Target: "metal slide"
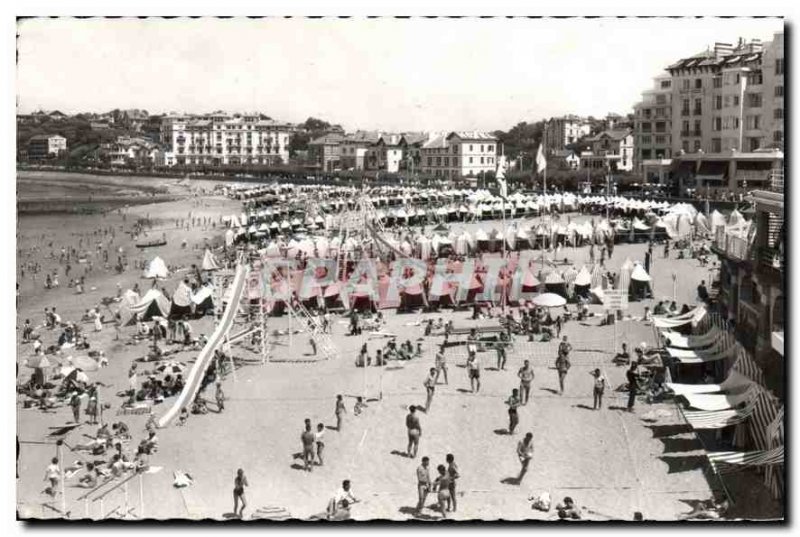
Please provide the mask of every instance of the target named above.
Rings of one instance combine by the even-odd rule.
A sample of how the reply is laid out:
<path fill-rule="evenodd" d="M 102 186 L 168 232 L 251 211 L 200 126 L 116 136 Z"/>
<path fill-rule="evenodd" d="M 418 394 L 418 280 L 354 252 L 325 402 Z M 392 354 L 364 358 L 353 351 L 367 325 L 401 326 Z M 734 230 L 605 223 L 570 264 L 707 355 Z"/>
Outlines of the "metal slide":
<path fill-rule="evenodd" d="M 168 425 L 179 413 L 182 409 L 194 401 L 206 371 L 214 357 L 214 351 L 223 344 L 226 336 L 232 327 L 239 308 L 239 304 L 246 288 L 247 265 L 240 262 L 237 266 L 232 284 L 231 297 L 223 314 L 220 322 L 206 344 L 201 351 L 186 379 L 184 388 L 172 407 L 159 419 L 158 424 L 160 428 Z"/>

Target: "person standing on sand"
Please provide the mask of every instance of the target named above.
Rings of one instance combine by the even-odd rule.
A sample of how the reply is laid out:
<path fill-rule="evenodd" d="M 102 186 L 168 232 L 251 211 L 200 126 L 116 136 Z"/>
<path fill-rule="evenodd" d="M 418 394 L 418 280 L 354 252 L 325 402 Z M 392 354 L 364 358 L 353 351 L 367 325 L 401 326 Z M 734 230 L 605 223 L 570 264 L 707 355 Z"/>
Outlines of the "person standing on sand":
<path fill-rule="evenodd" d="M 438 492 L 437 497 L 438 502 L 437 506 L 442 515 L 443 519 L 447 519 L 446 510 L 446 505 L 450 499 L 450 488 L 451 478 L 447 473 L 444 465 L 440 465 L 437 467 L 438 475 L 433 485 L 433 490 Z"/>
<path fill-rule="evenodd" d="M 301 440 L 303 449 L 302 454 L 303 454 L 304 468 L 307 471 L 311 472 L 314 458 L 315 458 L 314 448 L 315 444 L 315 436 L 312 430 L 311 421 L 310 419 L 305 419 L 305 429 L 301 434 Z"/>
<path fill-rule="evenodd" d="M 447 366 L 445 356 L 445 352 L 444 345 L 442 345 L 437 352 L 435 358 L 436 377 L 435 382 L 438 383 L 439 377 L 443 372 L 444 378 L 444 383 L 448 385 L 448 379 Z"/>
<path fill-rule="evenodd" d="M 244 509 L 247 505 L 245 497 L 245 487 L 250 485 L 249 484 L 243 470 L 240 467 L 237 472 L 234 482 L 233 496 L 234 500 L 234 515 L 242 519 Z M 239 501 L 241 501 L 241 508 L 239 508 Z"/>
<path fill-rule="evenodd" d="M 480 390 L 480 364 L 476 352 L 471 352 L 468 358 L 467 363 L 468 374 L 470 380 L 471 390 L 474 394 Z"/>
<path fill-rule="evenodd" d="M 513 436 L 515 429 L 519 422 L 518 412 L 517 410 L 521 403 L 520 401 L 518 389 L 514 388 L 510 397 L 506 402 L 508 406 L 509 422 L 508 434 Z"/>
<path fill-rule="evenodd" d="M 73 415 L 73 419 L 74 423 L 80 423 L 80 415 L 81 401 L 78 392 L 73 392 L 73 393 L 70 399 L 70 405 L 72 409 Z"/>
<path fill-rule="evenodd" d="M 636 398 L 638 379 L 637 369 L 638 363 L 634 361 L 626 373 L 629 393 L 627 407 L 627 412 L 633 412 Z"/>
<path fill-rule="evenodd" d="M 425 380 L 423 385 L 426 389 L 426 401 L 424 411 L 427 413 L 429 409 L 432 402 L 434 396 L 437 373 L 437 370 L 434 368 L 430 368 L 429 373 Z"/>
<path fill-rule="evenodd" d="M 343 414 L 347 412 L 344 404 L 342 395 L 337 395 L 335 410 L 335 414 L 336 418 L 337 426 L 336 425 L 337 432 L 341 432 L 342 428 L 343 420 Z"/>
<path fill-rule="evenodd" d="M 218 381 L 216 384 L 215 398 L 218 408 L 218 412 L 222 412 L 224 409 L 225 395 L 223 391 L 221 382 Z"/>
<path fill-rule="evenodd" d="M 409 458 L 415 458 L 418 450 L 419 442 L 421 435 L 421 427 L 419 417 L 416 413 L 417 407 L 412 404 L 409 408 L 409 413 L 406 417 L 406 424 L 408 439 L 407 454 Z"/>
<path fill-rule="evenodd" d="M 318 423 L 317 427 L 317 431 L 315 432 L 316 452 L 319 466 L 323 466 L 323 454 L 325 445 L 323 440 L 325 431 L 323 423 Z"/>
<path fill-rule="evenodd" d="M 419 515 L 423 508 L 427 496 L 431 489 L 431 481 L 429 469 L 429 457 L 424 456 L 421 461 L 421 465 L 417 468 L 416 473 L 418 483 L 417 487 L 418 497 L 418 502 L 414 514 Z"/>
<path fill-rule="evenodd" d="M 534 378 L 534 370 L 530 364 L 529 360 L 525 360 L 522 368 L 519 369 L 518 376 L 520 379 L 520 386 L 519 390 L 520 394 L 521 404 L 526 405 L 530 398 L 531 385 Z"/>
<path fill-rule="evenodd" d="M 529 466 L 534 454 L 534 449 L 532 440 L 533 436 L 531 432 L 528 432 L 522 440 L 518 443 L 517 452 L 521 465 L 520 473 L 517 479 L 517 484 L 520 484 L 528 470 Z"/>
<path fill-rule="evenodd" d="M 453 454 L 450 453 L 446 455 L 447 469 L 448 476 L 450 480 L 448 488 L 450 494 L 450 498 L 447 503 L 447 509 L 456 513 L 457 506 L 456 481 L 461 477 Z"/>
<path fill-rule="evenodd" d="M 564 336 L 562 341 L 559 345 L 558 350 L 558 357 L 555 364 L 558 372 L 560 392 L 563 396 L 566 375 L 571 366 L 569 358 L 569 354 L 572 348 L 571 344 L 568 343 L 567 336 Z"/>
<path fill-rule="evenodd" d="M 593 410 L 602 409 L 602 401 L 604 390 L 608 385 L 608 381 L 597 367 L 592 374 L 594 377 L 593 400 Z"/>

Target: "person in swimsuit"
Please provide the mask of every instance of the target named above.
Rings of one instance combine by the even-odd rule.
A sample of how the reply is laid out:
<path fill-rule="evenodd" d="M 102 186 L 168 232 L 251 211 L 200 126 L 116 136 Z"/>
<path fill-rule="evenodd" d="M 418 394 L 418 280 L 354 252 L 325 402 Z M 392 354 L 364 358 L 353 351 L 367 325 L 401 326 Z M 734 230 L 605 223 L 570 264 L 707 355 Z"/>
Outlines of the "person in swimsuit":
<path fill-rule="evenodd" d="M 433 490 L 438 492 L 437 496 L 438 504 L 438 508 L 441 513 L 443 518 L 447 519 L 446 512 L 446 505 L 451 498 L 450 489 L 451 478 L 447 472 L 444 465 L 438 465 L 437 470 L 439 475 L 434 482 L 433 486 Z"/>
<path fill-rule="evenodd" d="M 439 350 L 436 354 L 435 359 L 436 377 L 435 382 L 438 383 L 439 378 L 440 374 L 444 374 L 444 383 L 448 385 L 448 377 L 447 366 L 444 351 L 445 353 L 444 345 L 442 345 Z"/>
<path fill-rule="evenodd" d="M 604 393 L 604 389 L 608 386 L 607 380 L 598 367 L 596 368 L 592 374 L 594 377 L 593 400 L 593 409 L 602 409 L 602 398 Z"/>
<path fill-rule="evenodd" d="M 447 503 L 447 509 L 454 512 L 457 510 L 457 502 L 456 485 L 457 479 L 461 477 L 453 454 L 450 453 L 446 455 L 447 469 L 448 475 L 450 478 L 449 488 L 450 498 Z"/>
<path fill-rule="evenodd" d="M 467 366 L 470 382 L 472 392 L 476 392 L 480 390 L 480 364 L 478 360 L 476 352 L 471 352 L 467 361 Z"/>
<path fill-rule="evenodd" d="M 534 372 L 529 360 L 525 360 L 522 368 L 518 372 L 518 376 L 520 379 L 520 386 L 519 390 L 520 394 L 520 401 L 522 405 L 526 405 L 530 398 L 530 394 L 531 384 L 534 378 Z"/>
<path fill-rule="evenodd" d="M 418 415 L 416 413 L 417 407 L 412 404 L 409 408 L 409 413 L 406 417 L 406 424 L 408 435 L 408 442 L 407 451 L 408 457 L 412 458 L 416 457 L 421 433 L 421 427 Z"/>
<path fill-rule="evenodd" d="M 311 419 L 305 419 L 305 429 L 301 434 L 301 439 L 303 450 L 304 469 L 309 472 L 313 470 L 312 466 L 315 455 L 314 451 L 315 439 L 315 435 L 311 428 Z"/>
<path fill-rule="evenodd" d="M 430 368 L 429 373 L 424 382 L 424 386 L 426 389 L 426 400 L 425 407 L 424 411 L 427 413 L 434 397 L 437 372 L 436 368 Z"/>
<path fill-rule="evenodd" d="M 342 429 L 343 418 L 343 414 L 347 412 L 344 404 L 342 395 L 337 395 L 336 405 L 335 409 L 335 413 L 337 424 L 337 432 L 340 432 Z"/>
<path fill-rule="evenodd" d="M 245 475 L 243 469 L 238 469 L 234 482 L 234 488 L 233 492 L 234 502 L 234 515 L 242 519 L 244 509 L 246 506 L 245 491 L 244 487 L 249 486 L 249 484 Z M 239 503 L 241 500 L 241 508 L 239 508 Z"/>
<path fill-rule="evenodd" d="M 518 443 L 517 452 L 521 465 L 520 473 L 517 479 L 517 484 L 520 484 L 527 471 L 530 463 L 533 457 L 534 451 L 533 443 L 532 439 L 533 437 L 532 433 L 528 432 L 523 440 Z"/>
<path fill-rule="evenodd" d="M 323 453 L 325 445 L 323 440 L 324 432 L 324 423 L 318 423 L 317 427 L 317 431 L 315 432 L 316 452 L 317 457 L 319 466 L 323 466 Z"/>
<path fill-rule="evenodd" d="M 519 395 L 518 389 L 514 388 L 511 395 L 507 401 L 509 418 L 509 435 L 514 435 L 515 429 L 519 422 L 518 412 L 517 410 L 521 403 Z"/>

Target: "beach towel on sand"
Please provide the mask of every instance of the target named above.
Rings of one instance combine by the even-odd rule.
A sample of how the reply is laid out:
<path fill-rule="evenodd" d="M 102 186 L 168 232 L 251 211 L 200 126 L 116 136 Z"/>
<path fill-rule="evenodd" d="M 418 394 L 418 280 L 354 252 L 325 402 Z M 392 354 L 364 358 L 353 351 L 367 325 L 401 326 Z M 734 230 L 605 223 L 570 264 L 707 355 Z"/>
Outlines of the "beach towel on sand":
<path fill-rule="evenodd" d="M 531 498 L 532 502 L 532 509 L 536 509 L 541 511 L 548 512 L 551 506 L 551 497 L 549 492 L 545 491 L 539 495 Z"/>

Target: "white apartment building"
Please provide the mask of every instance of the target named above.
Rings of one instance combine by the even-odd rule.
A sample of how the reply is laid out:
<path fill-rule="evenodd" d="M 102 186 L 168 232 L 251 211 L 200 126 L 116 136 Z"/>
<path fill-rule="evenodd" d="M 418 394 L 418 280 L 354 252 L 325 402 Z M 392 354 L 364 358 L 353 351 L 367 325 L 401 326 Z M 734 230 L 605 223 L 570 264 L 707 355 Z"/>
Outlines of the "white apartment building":
<path fill-rule="evenodd" d="M 545 153 L 550 154 L 556 151 L 565 149 L 567 145 L 575 143 L 581 138 L 590 134 L 591 130 L 591 126 L 587 120 L 575 115 L 568 115 L 561 117 L 555 117 L 550 119 L 546 122 L 544 135 L 545 143 Z"/>
<path fill-rule="evenodd" d="M 450 180 L 466 177 L 477 177 L 479 174 L 495 170 L 497 165 L 497 138 L 490 133 L 475 131 L 455 131 L 445 135 L 436 136 L 423 145 L 420 151 L 421 155 L 421 172 L 435 177 Z"/>
<path fill-rule="evenodd" d="M 257 115 L 229 115 L 222 112 L 205 115 L 166 116 L 163 120 L 161 130 L 162 140 L 174 154 L 177 165 L 230 165 L 287 163 L 289 156 L 289 140 L 294 128 L 290 124 L 264 119 Z"/>
<path fill-rule="evenodd" d="M 672 81 L 669 75 L 665 74 L 654 78 L 653 87 L 642 93 L 642 100 L 634 106 L 634 119 L 633 132 L 635 149 L 634 158 L 634 168 L 638 173 L 643 173 L 644 162 L 657 160 L 661 161 L 670 159 L 672 154 Z"/>

